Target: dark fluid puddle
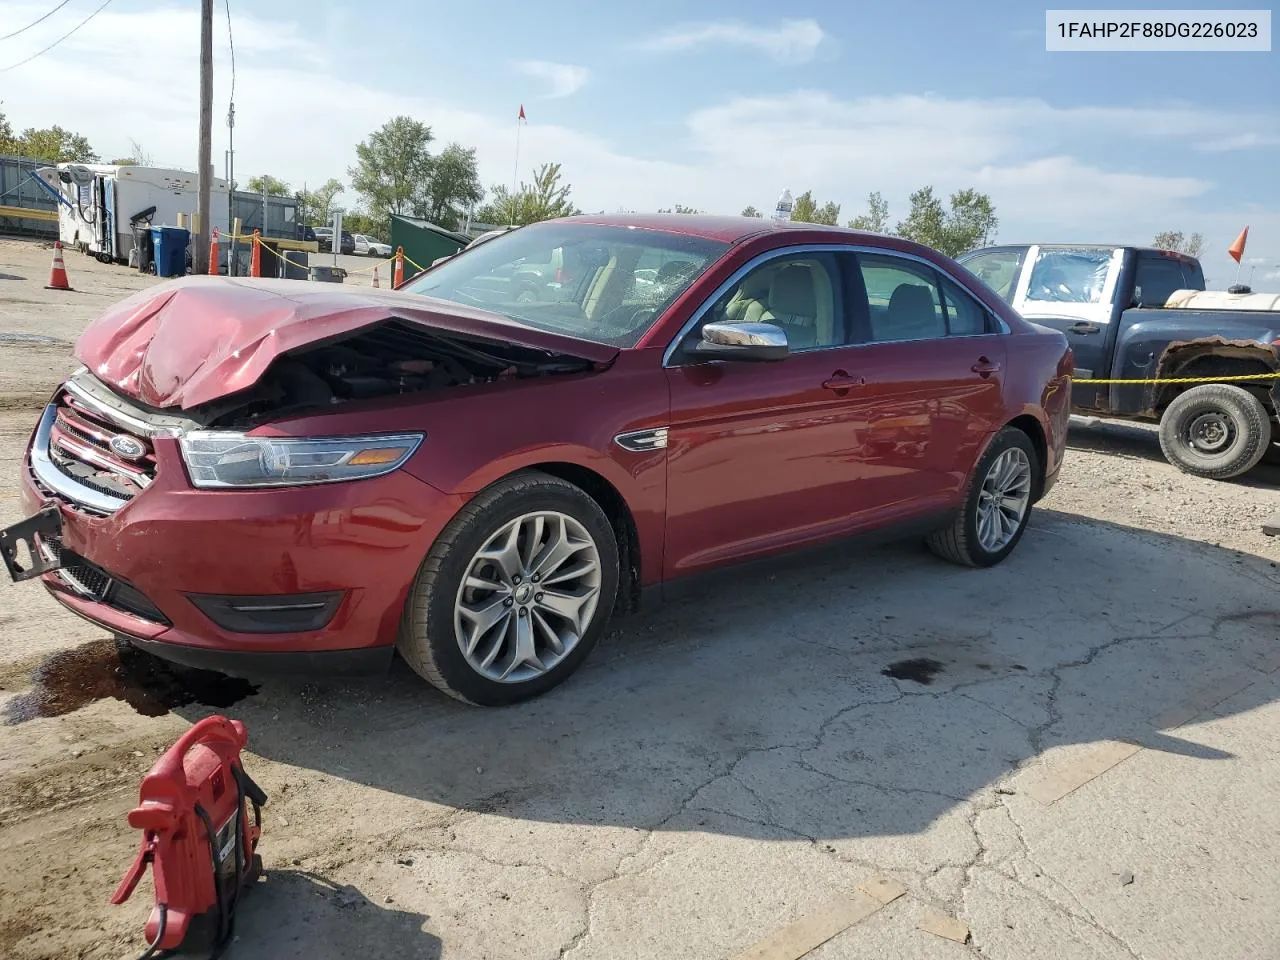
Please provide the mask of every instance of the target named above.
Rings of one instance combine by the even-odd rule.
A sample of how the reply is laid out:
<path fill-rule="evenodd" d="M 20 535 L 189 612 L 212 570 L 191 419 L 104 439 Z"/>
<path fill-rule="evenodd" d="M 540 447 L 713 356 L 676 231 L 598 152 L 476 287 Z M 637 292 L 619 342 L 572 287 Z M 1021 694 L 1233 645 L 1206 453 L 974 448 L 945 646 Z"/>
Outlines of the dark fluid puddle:
<path fill-rule="evenodd" d="M 929 658 L 915 658 L 894 662 L 884 669 L 880 674 L 899 680 L 909 680 L 925 685 L 931 684 L 935 675 L 943 669 L 943 663 L 937 660 Z"/>
<path fill-rule="evenodd" d="M 62 716 L 96 701 L 111 698 L 124 701 L 144 716 L 161 716 L 173 709 L 194 703 L 217 708 L 227 707 L 257 692 L 258 688 L 247 681 L 212 672 L 174 666 L 149 654 L 107 638 L 52 655 L 31 674 L 33 687 L 10 702 L 6 711 L 6 724 L 13 725 L 39 717 Z"/>

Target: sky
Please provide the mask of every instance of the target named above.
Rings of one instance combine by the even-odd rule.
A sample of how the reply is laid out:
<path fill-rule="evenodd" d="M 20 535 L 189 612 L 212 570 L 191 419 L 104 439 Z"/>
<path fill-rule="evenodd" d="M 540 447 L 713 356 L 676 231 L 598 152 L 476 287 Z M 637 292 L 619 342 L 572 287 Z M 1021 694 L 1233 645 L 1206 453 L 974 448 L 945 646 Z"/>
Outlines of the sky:
<path fill-rule="evenodd" d="M 894 220 L 905 215 L 910 191 L 928 184 L 943 194 L 971 186 L 991 195 L 1000 221 L 998 242 L 1149 243 L 1160 229 L 1203 233 L 1205 274 L 1220 287 L 1233 281 L 1236 269 L 1225 250 L 1244 226 L 1251 227 L 1243 274 L 1258 289 L 1280 286 L 1280 53 L 1046 53 L 1044 6 L 1004 0 L 872 3 L 741 0 L 657 1 L 617 5 L 561 0 L 554 4 L 406 0 L 378 5 L 338 0 L 214 0 L 214 159 L 222 176 L 232 75 L 226 3 L 235 47 L 235 179 L 268 172 L 298 188 L 346 176 L 357 144 L 393 115 L 408 114 L 430 125 L 440 148 L 453 141 L 476 148 L 483 184 L 510 184 L 544 162 L 560 162 L 574 201 L 585 211 L 650 210 L 681 204 L 734 215 L 749 204 L 769 212 L 784 187 L 842 204 L 841 221 L 864 211 L 869 191 L 883 194 Z M 80 31 L 28 64 L 5 69 L 58 39 L 96 9 L 102 0 L 70 0 L 46 21 L 0 43 L 0 106 L 15 128 L 60 124 L 85 135 L 103 157 L 129 155 L 134 140 L 160 165 L 194 170 L 197 139 L 199 4 L 196 0 L 114 0 Z M 56 0 L 3 0 L 0 37 L 51 11 Z M 517 163 L 517 110 L 526 107 Z M 348 190 L 338 201 L 354 208 L 359 199 Z"/>

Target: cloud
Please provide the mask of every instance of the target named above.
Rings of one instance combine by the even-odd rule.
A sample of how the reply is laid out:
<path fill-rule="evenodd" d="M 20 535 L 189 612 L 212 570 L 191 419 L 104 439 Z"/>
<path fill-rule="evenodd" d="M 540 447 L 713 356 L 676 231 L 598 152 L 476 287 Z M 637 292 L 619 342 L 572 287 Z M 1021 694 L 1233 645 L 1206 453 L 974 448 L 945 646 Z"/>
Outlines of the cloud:
<path fill-rule="evenodd" d="M 549 89 L 545 96 L 553 98 L 568 97 L 580 90 L 587 82 L 591 73 L 586 67 L 538 60 L 517 61 L 513 66 L 516 71 L 530 77 L 547 82 Z"/>
<path fill-rule="evenodd" d="M 812 59 L 826 35 L 820 25 L 812 19 L 784 20 L 777 26 L 754 27 L 739 21 L 696 22 L 679 25 L 666 32 L 640 42 L 638 48 L 655 53 L 673 53 L 713 46 L 734 46 L 754 48 L 781 63 L 802 63 Z"/>

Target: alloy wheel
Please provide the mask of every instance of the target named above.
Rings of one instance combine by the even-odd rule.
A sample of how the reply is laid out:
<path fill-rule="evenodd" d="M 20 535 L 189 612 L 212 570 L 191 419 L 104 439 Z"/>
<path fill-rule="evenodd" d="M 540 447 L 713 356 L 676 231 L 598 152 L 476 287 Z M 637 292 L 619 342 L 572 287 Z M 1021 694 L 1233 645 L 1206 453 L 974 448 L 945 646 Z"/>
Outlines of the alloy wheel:
<path fill-rule="evenodd" d="M 527 513 L 504 524 L 474 555 L 460 586 L 454 603 L 454 629 L 457 642 L 469 666 L 484 678 L 503 683 L 522 683 L 549 672 L 565 659 L 580 642 L 598 606 L 602 576 L 600 553 L 592 537 L 579 521 L 555 510 Z"/>

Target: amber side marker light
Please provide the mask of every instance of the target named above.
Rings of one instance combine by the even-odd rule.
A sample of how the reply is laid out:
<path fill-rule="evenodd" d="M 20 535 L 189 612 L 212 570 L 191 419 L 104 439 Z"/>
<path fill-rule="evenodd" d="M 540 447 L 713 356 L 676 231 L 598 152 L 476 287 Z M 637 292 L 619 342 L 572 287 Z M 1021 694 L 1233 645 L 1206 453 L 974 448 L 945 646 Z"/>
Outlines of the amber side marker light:
<path fill-rule="evenodd" d="M 390 448 L 373 448 L 364 450 L 352 456 L 346 465 L 354 466 L 386 464 L 394 462 L 404 456 L 408 448 L 404 447 L 392 447 Z"/>

